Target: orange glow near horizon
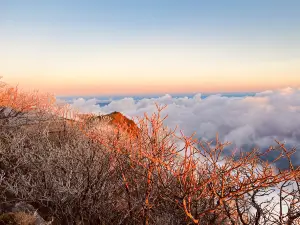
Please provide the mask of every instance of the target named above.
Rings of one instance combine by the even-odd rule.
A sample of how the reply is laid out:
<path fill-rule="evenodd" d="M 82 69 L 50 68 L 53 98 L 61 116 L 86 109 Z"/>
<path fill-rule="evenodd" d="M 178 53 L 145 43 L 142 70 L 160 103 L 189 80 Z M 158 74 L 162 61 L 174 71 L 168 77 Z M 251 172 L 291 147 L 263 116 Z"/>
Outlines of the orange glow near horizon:
<path fill-rule="evenodd" d="M 51 45 L 47 48 L 45 43 L 45 51 L 37 52 L 21 49 L 6 49 L 9 54 L 0 54 L 0 61 L 4 63 L 0 67 L 0 76 L 3 76 L 3 81 L 26 90 L 38 90 L 52 93 L 56 95 L 112 95 L 180 93 L 235 92 L 251 92 L 288 87 L 300 87 L 300 59 L 294 58 L 290 59 L 265 56 L 247 49 L 249 56 L 240 51 L 223 47 L 223 51 L 214 50 L 208 46 L 193 48 L 189 46 L 184 48 L 179 46 L 155 46 L 151 48 L 143 46 L 120 47 L 112 46 L 101 47 L 97 49 L 72 47 L 73 51 L 62 45 L 60 50 L 58 44 L 53 51 Z"/>
<path fill-rule="evenodd" d="M 266 90 L 283 88 L 288 87 L 300 87 L 300 82 L 297 78 L 291 79 L 279 79 L 269 80 L 268 82 L 264 82 L 264 80 L 250 80 L 242 81 L 244 80 L 232 81 L 228 80 L 225 83 L 223 78 L 218 82 L 211 80 L 204 80 L 203 82 L 196 80 L 187 81 L 185 82 L 180 80 L 167 83 L 166 82 L 158 81 L 156 82 L 162 82 L 161 84 L 153 82 L 133 82 L 133 83 L 122 81 L 119 83 L 115 83 L 111 82 L 101 83 L 101 80 L 96 80 L 94 84 L 90 83 L 85 83 L 79 84 L 76 82 L 55 82 L 44 79 L 38 79 L 32 82 L 34 78 L 28 79 L 20 79 L 20 81 L 7 79 L 4 76 L 3 80 L 13 86 L 17 85 L 22 89 L 27 91 L 34 90 L 38 90 L 44 92 L 54 93 L 56 95 L 66 96 L 69 95 L 116 95 L 121 94 L 121 95 L 144 94 L 163 94 L 170 93 L 168 94 L 177 93 L 209 93 L 232 92 L 257 92 Z"/>

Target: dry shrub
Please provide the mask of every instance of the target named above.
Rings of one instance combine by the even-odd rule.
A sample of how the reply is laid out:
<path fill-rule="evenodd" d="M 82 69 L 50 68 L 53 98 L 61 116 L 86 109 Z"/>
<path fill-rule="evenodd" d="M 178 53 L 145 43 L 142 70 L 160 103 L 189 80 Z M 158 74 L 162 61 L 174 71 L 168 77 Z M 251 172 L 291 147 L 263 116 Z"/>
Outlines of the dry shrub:
<path fill-rule="evenodd" d="M 47 118 L 47 122 L 38 120 L 28 130 L 28 126 L 1 127 L 0 150 L 0 166 L 1 170 L 0 183 L 0 201 L 29 201 L 45 219 L 50 220 L 52 215 L 59 224 L 166 224 L 296 224 L 300 217 L 299 208 L 300 193 L 299 182 L 299 169 L 293 167 L 290 158 L 295 149 L 289 150 L 279 141 L 276 147 L 270 147 L 265 153 L 254 149 L 249 152 L 234 152 L 230 155 L 224 154 L 224 149 L 230 143 L 221 143 L 218 138 L 210 142 L 199 141 L 192 136 L 176 136 L 174 131 L 165 127 L 163 123 L 162 111 L 164 107 L 158 107 L 157 112 L 150 116 L 146 115 L 136 120 L 138 129 L 128 129 L 128 122 L 111 124 L 109 120 L 98 120 L 92 115 L 81 117 L 76 121 L 63 119 L 54 106 L 48 105 L 49 109 L 35 107 L 42 116 L 53 115 Z M 285 158 L 290 165 L 289 169 L 280 171 L 272 165 L 281 158 Z M 271 162 L 263 161 L 262 157 L 275 152 L 279 153 L 279 157 Z M 58 129 L 54 129 L 53 124 L 60 124 Z"/>

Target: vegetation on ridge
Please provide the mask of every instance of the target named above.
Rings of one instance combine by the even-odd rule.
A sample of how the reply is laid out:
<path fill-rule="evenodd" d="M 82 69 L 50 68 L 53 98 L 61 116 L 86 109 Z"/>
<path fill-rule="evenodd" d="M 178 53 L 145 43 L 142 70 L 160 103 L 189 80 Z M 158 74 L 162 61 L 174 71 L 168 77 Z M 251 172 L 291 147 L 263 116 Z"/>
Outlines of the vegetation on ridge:
<path fill-rule="evenodd" d="M 221 143 L 219 139 L 209 142 L 200 141 L 191 136 L 176 136 L 175 131 L 165 128 L 161 114 L 164 107 L 158 106 L 156 113 L 136 119 L 136 126 L 131 120 L 125 119 L 118 112 L 108 115 L 114 120 L 89 120 L 95 115 L 80 116 L 70 111 L 68 107 L 58 107 L 50 96 L 37 93 L 23 93 L 16 89 L 1 85 L 0 92 L 0 207 L 3 219 L 6 215 L 11 215 L 8 206 L 22 201 L 32 205 L 43 218 L 53 224 L 123 224 L 133 225 L 142 224 L 228 224 L 232 225 L 273 224 L 300 224 L 300 195 L 299 168 L 295 168 L 289 159 L 296 149 L 288 150 L 281 142 L 264 152 L 254 149 L 249 152 L 241 152 L 233 151 L 231 155 L 223 155 L 224 149 L 230 143 Z M 286 159 L 290 167 L 286 170 L 278 170 L 273 165 L 278 159 Z M 63 132 L 50 133 L 52 124 L 58 123 L 63 118 L 64 127 Z M 280 156 L 271 162 L 263 161 L 261 157 L 278 151 Z M 29 120 L 31 124 L 30 130 L 26 124 Z"/>

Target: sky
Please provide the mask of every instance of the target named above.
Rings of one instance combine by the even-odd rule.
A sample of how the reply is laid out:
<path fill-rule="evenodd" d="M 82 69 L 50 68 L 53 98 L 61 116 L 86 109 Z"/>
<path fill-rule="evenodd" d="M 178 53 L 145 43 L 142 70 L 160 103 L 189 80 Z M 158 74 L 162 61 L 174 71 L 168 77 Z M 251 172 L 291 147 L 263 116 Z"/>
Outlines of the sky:
<path fill-rule="evenodd" d="M 213 0 L 209 1 L 195 0 L 176 1 L 172 0 L 153 0 L 149 1 L 137 0 L 84 1 L 70 0 L 35 1 L 31 0 L 0 0 L 0 74 L 5 82 L 27 89 L 37 89 L 59 95 L 86 95 L 171 93 L 248 92 L 289 87 L 294 88 L 300 87 L 300 0 L 254 0 L 250 1 L 230 0 Z"/>

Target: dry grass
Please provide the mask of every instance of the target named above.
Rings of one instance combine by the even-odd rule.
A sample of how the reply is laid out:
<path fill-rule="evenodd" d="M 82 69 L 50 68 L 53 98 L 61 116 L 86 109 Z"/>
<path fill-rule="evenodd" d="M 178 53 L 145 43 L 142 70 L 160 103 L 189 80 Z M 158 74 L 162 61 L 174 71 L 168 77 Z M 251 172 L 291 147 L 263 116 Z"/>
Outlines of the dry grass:
<path fill-rule="evenodd" d="M 35 225 L 36 221 L 36 218 L 32 215 L 22 212 L 18 212 L 14 213 L 7 213 L 0 215 L 0 224 L 3 225 Z"/>

